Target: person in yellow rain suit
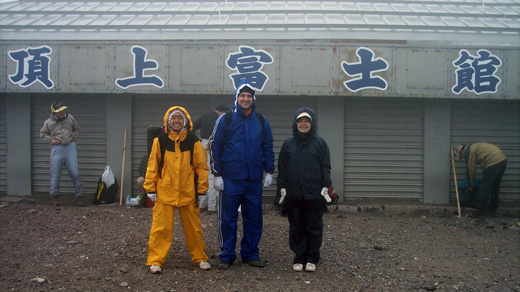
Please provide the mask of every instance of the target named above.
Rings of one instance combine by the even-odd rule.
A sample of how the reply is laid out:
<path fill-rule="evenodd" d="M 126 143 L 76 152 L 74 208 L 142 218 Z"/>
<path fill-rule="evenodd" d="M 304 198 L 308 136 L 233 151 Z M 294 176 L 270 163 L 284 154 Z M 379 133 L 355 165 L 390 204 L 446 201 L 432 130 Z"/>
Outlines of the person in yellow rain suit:
<path fill-rule="evenodd" d="M 154 139 L 148 163 L 147 170 L 143 187 L 147 192 L 148 197 L 154 202 L 152 227 L 150 232 L 147 264 L 150 268 L 150 272 L 154 274 L 161 273 L 172 243 L 175 208 L 178 210 L 192 262 L 202 270 L 209 270 L 211 266 L 208 261 L 203 240 L 203 234 L 199 216 L 200 210 L 197 199 L 199 195 L 206 193 L 208 186 L 208 171 L 206 152 L 201 143 L 195 135 L 190 132 L 193 127 L 190 115 L 183 107 L 175 106 L 168 109 L 164 117 L 165 132 Z"/>

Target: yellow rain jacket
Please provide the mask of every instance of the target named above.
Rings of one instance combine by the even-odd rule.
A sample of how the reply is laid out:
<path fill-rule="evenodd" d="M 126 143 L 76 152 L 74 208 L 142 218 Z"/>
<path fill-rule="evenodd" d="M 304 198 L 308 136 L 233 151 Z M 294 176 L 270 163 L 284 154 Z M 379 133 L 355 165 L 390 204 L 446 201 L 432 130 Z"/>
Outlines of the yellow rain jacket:
<path fill-rule="evenodd" d="M 190 164 L 191 153 L 188 149 L 181 150 L 181 143 L 190 134 L 193 124 L 190 116 L 184 108 L 179 106 L 175 106 L 168 109 L 164 117 L 164 122 L 165 130 L 170 140 L 174 142 L 174 152 L 170 149 L 165 149 L 163 167 L 159 176 L 159 171 L 162 158 L 160 143 L 158 138 L 154 139 L 151 151 L 149 158 L 145 180 L 143 187 L 149 193 L 156 193 L 157 201 L 163 204 L 178 206 L 184 206 L 196 203 L 197 197 L 195 193 L 195 187 L 194 176 L 196 172 L 198 176 L 197 187 L 197 194 L 204 194 L 208 189 L 208 176 L 209 170 L 207 164 L 207 154 L 200 141 L 195 142 L 193 149 L 193 165 Z M 178 133 L 168 129 L 168 119 L 171 112 L 176 109 L 182 110 L 188 120 L 185 130 Z"/>

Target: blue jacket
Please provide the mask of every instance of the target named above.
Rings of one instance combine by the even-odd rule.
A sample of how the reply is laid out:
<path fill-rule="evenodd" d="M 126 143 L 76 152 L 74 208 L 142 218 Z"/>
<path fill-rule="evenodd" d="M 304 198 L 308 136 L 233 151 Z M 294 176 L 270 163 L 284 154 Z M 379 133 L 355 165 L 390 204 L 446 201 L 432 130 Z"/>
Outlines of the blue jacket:
<path fill-rule="evenodd" d="M 212 171 L 215 175 L 220 176 L 226 179 L 239 179 L 262 180 L 264 171 L 272 174 L 274 171 L 274 163 L 273 140 L 271 128 L 267 120 L 264 115 L 264 124 L 263 126 L 254 112 L 256 108 L 256 98 L 253 94 L 252 112 L 245 116 L 238 102 L 238 97 L 240 90 L 245 86 L 253 88 L 247 80 L 243 80 L 236 90 L 234 106 L 232 111 L 222 115 L 217 119 L 210 142 Z M 229 126 L 227 128 L 225 115 L 232 114 Z"/>

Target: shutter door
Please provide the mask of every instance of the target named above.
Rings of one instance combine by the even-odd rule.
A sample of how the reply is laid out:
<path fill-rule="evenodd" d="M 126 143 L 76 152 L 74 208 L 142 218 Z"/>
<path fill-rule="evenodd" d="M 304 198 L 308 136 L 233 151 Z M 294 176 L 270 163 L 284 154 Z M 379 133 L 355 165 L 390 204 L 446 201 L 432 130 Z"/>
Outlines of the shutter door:
<path fill-rule="evenodd" d="M 502 180 L 500 192 L 500 200 L 505 201 L 520 200 L 520 101 L 487 100 L 483 101 L 477 100 L 462 100 L 460 101 L 453 101 L 451 109 L 451 145 L 468 144 L 479 142 L 487 142 L 499 146 L 507 156 L 508 164 Z M 455 162 L 458 184 L 465 178 L 465 162 L 462 160 Z M 455 184 L 453 178 L 453 172 L 451 167 L 450 172 L 450 200 L 456 201 Z M 478 165 L 476 178 L 482 178 L 482 169 Z"/>
<path fill-rule="evenodd" d="M 67 112 L 73 115 L 80 126 L 80 132 L 77 145 L 79 170 L 83 185 L 83 190 L 84 194 L 94 194 L 97 188 L 98 181 L 103 172 L 106 165 L 106 105 L 105 98 L 83 95 L 74 94 L 74 95 L 59 96 L 51 98 L 40 98 L 33 96 L 31 102 L 31 112 L 32 120 L 31 124 L 32 154 L 32 188 L 33 192 L 43 192 L 48 193 L 50 188 L 50 146 L 39 137 L 39 133 L 44 121 L 50 116 L 50 106 L 53 102 L 58 100 L 68 107 Z M 68 172 L 63 168 L 60 186 L 60 193 L 74 193 L 73 185 Z"/>
<path fill-rule="evenodd" d="M 147 145 L 146 141 L 147 129 L 150 126 L 158 126 L 162 127 L 164 123 L 163 119 L 166 112 L 170 107 L 178 105 L 184 107 L 190 115 L 193 121 L 205 113 L 211 110 L 210 97 L 206 96 L 134 96 L 132 104 L 133 122 L 132 129 L 132 192 L 134 195 L 141 194 L 136 181 L 139 176 L 139 167 L 142 157 L 147 154 Z"/>
<path fill-rule="evenodd" d="M 0 98 L 0 194 L 7 194 L 7 165 L 6 167 L 7 159 L 7 140 L 6 123 L 7 125 L 6 118 L 6 102 L 5 98 Z"/>
<path fill-rule="evenodd" d="M 423 131 L 423 101 L 398 99 L 388 101 L 371 99 L 367 101 L 355 100 L 347 100 L 345 104 L 345 169 L 344 192 L 345 198 L 423 198 Z"/>

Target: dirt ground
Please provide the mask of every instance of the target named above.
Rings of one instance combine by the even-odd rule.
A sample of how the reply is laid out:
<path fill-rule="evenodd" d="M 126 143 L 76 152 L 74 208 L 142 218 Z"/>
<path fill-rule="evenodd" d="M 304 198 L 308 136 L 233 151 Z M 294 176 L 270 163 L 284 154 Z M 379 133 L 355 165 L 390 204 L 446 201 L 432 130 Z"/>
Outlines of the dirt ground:
<path fill-rule="evenodd" d="M 201 218 L 207 252 L 213 267 L 210 271 L 201 271 L 191 263 L 178 217 L 175 222 L 174 241 L 162 275 L 150 275 L 146 266 L 147 242 L 152 216 L 152 208 L 126 208 L 118 203 L 99 206 L 88 203 L 86 207 L 76 207 L 71 195 L 65 197 L 63 207 L 54 207 L 46 196 L 19 200 L 0 200 L 0 291 L 520 291 L 520 220 L 514 211 L 504 210 L 496 217 L 481 221 L 465 216 L 458 218 L 454 206 L 430 206 L 414 204 L 355 201 L 340 205 L 338 210 L 326 214 L 321 260 L 315 273 L 292 271 L 292 254 L 288 245 L 288 222 L 270 205 L 264 206 L 264 231 L 260 246 L 261 258 L 268 262 L 268 267 L 261 269 L 237 262 L 227 271 L 217 270 L 219 248 L 217 242 L 217 217 L 215 213 L 201 212 Z"/>

